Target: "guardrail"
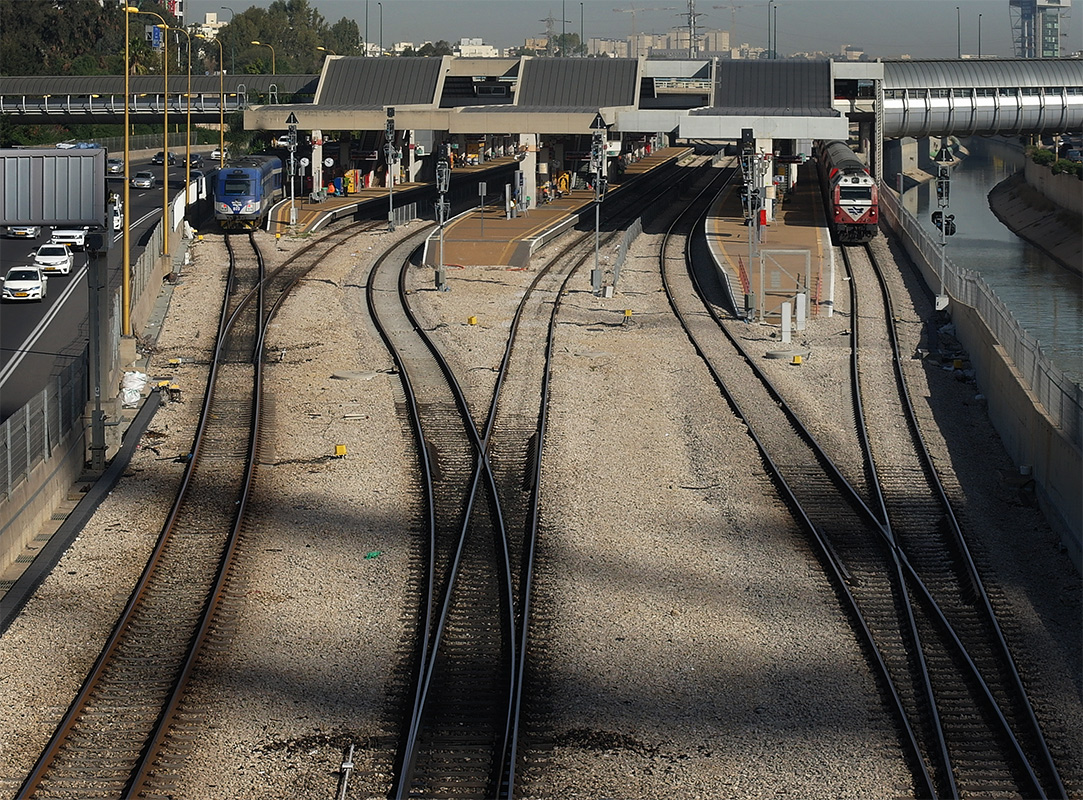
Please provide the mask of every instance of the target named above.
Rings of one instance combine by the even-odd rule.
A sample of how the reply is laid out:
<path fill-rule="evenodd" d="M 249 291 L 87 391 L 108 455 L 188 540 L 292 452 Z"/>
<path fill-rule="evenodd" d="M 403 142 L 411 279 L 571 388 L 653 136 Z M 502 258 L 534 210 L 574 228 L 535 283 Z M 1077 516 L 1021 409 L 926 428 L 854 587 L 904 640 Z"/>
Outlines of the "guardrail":
<path fill-rule="evenodd" d="M 1043 351 L 1040 343 L 1019 324 L 1009 309 L 977 272 L 961 268 L 945 257 L 943 281 L 945 290 L 953 300 L 974 308 L 1012 360 L 1014 365 L 1051 418 L 1077 448 L 1083 440 L 1083 390 L 1054 364 Z M 930 266 L 940 262 L 940 244 L 929 235 L 915 218 L 901 206 L 892 191 L 880 188 L 880 206 L 889 214 L 893 227 L 907 236 Z"/>

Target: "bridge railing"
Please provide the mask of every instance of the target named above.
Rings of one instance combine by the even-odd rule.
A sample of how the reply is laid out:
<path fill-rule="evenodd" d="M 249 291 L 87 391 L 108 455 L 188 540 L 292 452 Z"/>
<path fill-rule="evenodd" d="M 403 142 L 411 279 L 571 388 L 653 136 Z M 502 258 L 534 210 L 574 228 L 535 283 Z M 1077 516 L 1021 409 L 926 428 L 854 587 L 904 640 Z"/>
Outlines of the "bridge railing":
<path fill-rule="evenodd" d="M 1083 439 L 1083 390 L 1049 359 L 1038 340 L 1022 327 L 1005 304 L 977 272 L 959 267 L 945 257 L 943 280 L 945 291 L 953 300 L 974 308 L 1011 360 L 1021 376 L 1053 421 L 1076 448 L 1080 447 Z M 895 194 L 881 183 L 880 206 L 893 222 L 895 229 L 904 232 L 929 266 L 939 264 L 941 257 L 940 244 L 929 235 L 912 214 L 901 206 Z"/>

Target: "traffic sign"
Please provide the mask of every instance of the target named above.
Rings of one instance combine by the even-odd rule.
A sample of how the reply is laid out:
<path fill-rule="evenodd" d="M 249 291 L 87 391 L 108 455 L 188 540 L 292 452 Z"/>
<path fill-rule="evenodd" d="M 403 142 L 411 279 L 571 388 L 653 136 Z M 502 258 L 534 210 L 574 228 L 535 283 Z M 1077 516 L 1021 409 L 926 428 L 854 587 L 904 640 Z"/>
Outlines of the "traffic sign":
<path fill-rule="evenodd" d="M 591 130 L 605 130 L 607 126 L 603 117 L 599 111 L 596 115 L 590 126 Z"/>

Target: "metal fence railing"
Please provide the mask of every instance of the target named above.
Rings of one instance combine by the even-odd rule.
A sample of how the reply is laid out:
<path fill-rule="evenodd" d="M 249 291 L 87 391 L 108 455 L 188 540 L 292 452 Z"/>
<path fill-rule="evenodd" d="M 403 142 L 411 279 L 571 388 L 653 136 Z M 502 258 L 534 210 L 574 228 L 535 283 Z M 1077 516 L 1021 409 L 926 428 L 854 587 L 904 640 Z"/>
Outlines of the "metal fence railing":
<path fill-rule="evenodd" d="M 74 428 L 83 426 L 82 418 L 88 400 L 87 381 L 88 361 L 87 348 L 85 348 L 33 398 L 0 425 L 0 486 L 6 498 L 10 496 L 14 487 L 27 479 L 36 466 L 52 456 L 55 450 Z"/>
<path fill-rule="evenodd" d="M 1009 309 L 977 272 L 960 268 L 945 258 L 943 279 L 945 291 L 956 301 L 975 309 L 998 342 L 1005 350 L 1023 379 L 1068 440 L 1079 448 L 1083 439 L 1083 389 L 1060 370 L 1042 350 L 1040 343 L 1019 324 Z M 879 194 L 881 210 L 887 213 L 897 231 L 904 232 L 929 265 L 938 265 L 941 258 L 940 245 L 922 227 L 916 218 L 901 206 L 893 191 L 882 189 Z"/>

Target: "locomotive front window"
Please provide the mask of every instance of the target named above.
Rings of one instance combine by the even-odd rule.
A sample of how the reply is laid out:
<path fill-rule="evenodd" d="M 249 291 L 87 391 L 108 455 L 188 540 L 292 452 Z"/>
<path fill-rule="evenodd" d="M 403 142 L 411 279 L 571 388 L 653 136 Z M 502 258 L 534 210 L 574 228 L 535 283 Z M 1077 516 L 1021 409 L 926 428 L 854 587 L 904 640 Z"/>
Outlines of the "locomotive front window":
<path fill-rule="evenodd" d="M 860 201 L 867 202 L 871 202 L 871 187 L 867 186 L 852 186 L 840 185 L 839 190 L 839 197 L 840 201 L 851 202 Z"/>
<path fill-rule="evenodd" d="M 246 176 L 239 178 L 228 178 L 224 179 L 223 192 L 225 196 L 247 196 L 251 194 L 251 182 Z"/>

